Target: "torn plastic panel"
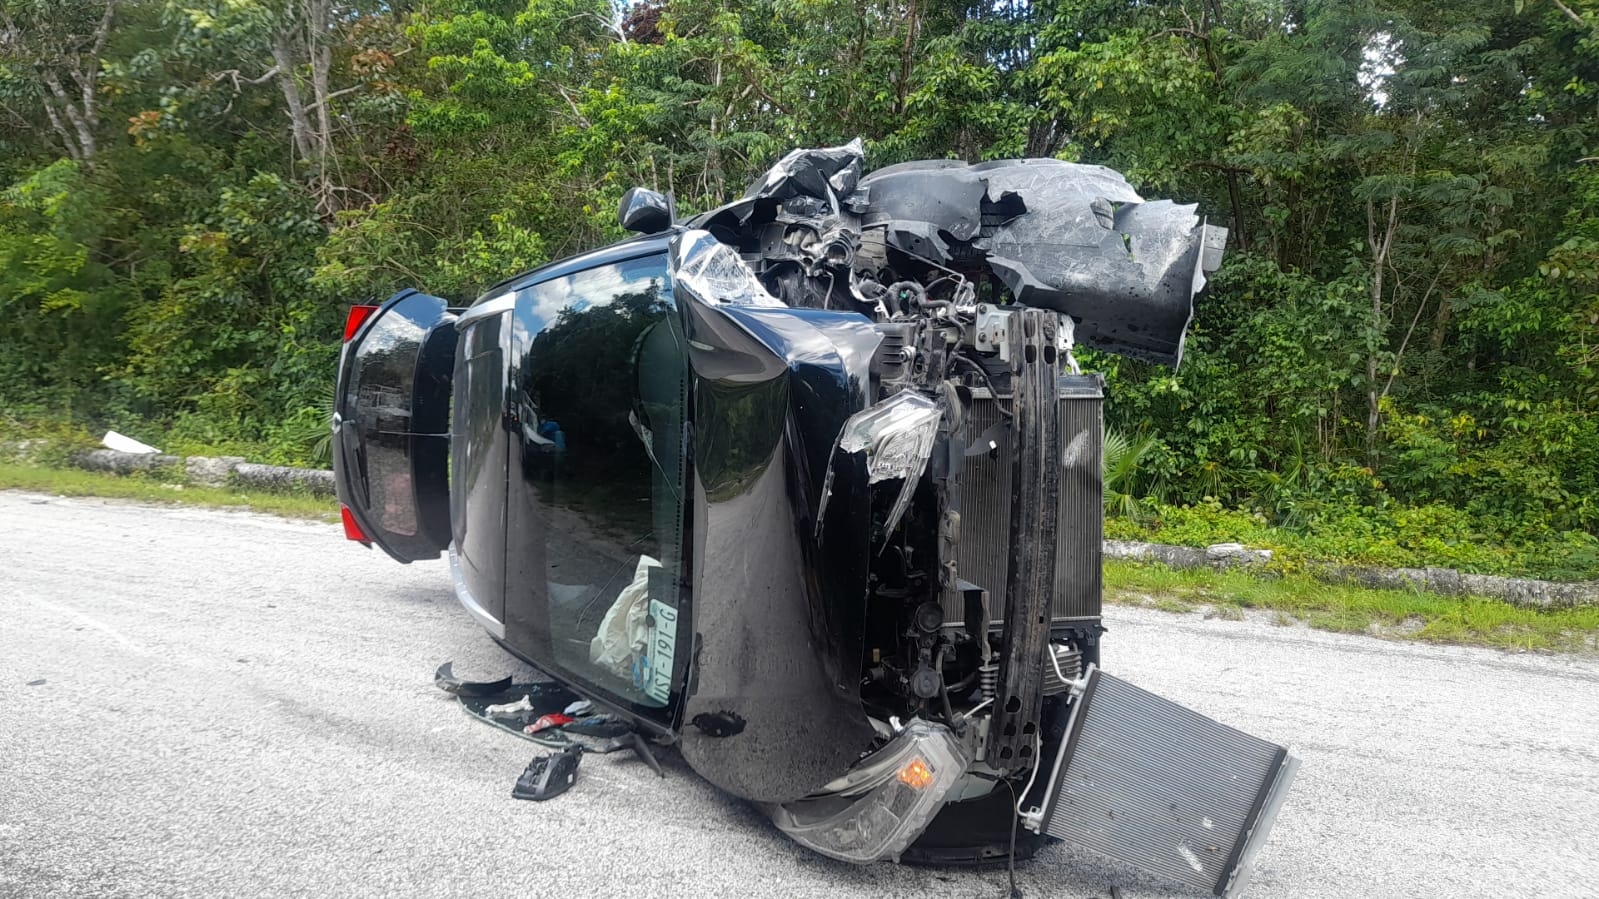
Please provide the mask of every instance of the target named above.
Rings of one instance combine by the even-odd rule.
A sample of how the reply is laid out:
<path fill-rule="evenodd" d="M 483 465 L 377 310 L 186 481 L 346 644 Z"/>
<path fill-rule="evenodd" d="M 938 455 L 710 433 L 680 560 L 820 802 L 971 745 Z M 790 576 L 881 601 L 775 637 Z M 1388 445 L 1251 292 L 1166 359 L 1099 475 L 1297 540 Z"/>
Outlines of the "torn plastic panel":
<path fill-rule="evenodd" d="M 793 151 L 749 187 L 742 198 L 692 220 L 689 226 L 703 228 L 746 256 L 771 294 L 793 306 L 855 310 L 858 305 L 849 298 L 850 275 L 860 237 L 858 218 L 864 195 L 857 189 L 865 158 L 859 139 L 843 146 Z M 828 299 L 835 289 L 841 293 L 838 303 Z"/>
<path fill-rule="evenodd" d="M 864 161 L 864 150 L 862 140 L 858 137 L 847 144 L 829 148 L 792 150 L 747 189 L 745 199 L 774 198 L 780 200 L 795 196 L 823 198 L 830 192 L 836 197 L 847 196 L 854 191 L 861 177 Z"/>
<path fill-rule="evenodd" d="M 890 743 L 868 757 L 817 795 L 793 802 L 765 807 L 777 827 L 801 844 L 834 858 L 859 864 L 899 857 L 916 837 L 926 829 L 970 764 L 968 755 L 948 728 L 917 719 L 910 722 Z"/>
<path fill-rule="evenodd" d="M 993 238 L 989 263 L 1020 303 L 1066 313 L 1075 321 L 1075 338 L 1085 345 L 1176 367 L 1180 362 L 1184 337 L 1193 313 L 1193 298 L 1205 284 L 1208 243 L 1225 240 L 1226 230 L 1207 226 L 1192 206 L 1167 202 L 1106 204 L 1072 195 L 1051 203 L 998 229 Z M 1093 205 L 1114 205 L 1109 218 L 1092 212 Z"/>
<path fill-rule="evenodd" d="M 971 313 L 976 297 L 1004 307 L 1013 303 L 1052 310 L 1073 321 L 1076 343 L 1158 363 L 1178 365 L 1195 297 L 1220 263 L 1227 229 L 1207 225 L 1192 206 L 1145 200 L 1113 169 L 1049 159 L 1006 160 L 969 165 L 945 159 L 904 163 L 856 178 L 862 162 L 858 142 L 846 146 L 790 153 L 740 199 L 690 221 L 739 251 L 770 294 L 790 305 L 861 311 L 881 321 Z"/>
<path fill-rule="evenodd" d="M 537 801 L 545 801 L 566 792 L 575 782 L 583 751 L 580 747 L 572 746 L 562 751 L 533 759 L 518 779 L 512 790 L 513 798 Z"/>
<path fill-rule="evenodd" d="M 453 661 L 447 661 L 438 668 L 435 674 L 435 684 L 439 689 L 457 696 L 474 697 L 495 696 L 501 694 L 511 687 L 513 679 L 509 676 L 490 682 L 467 681 L 456 676 L 453 671 Z"/>
<path fill-rule="evenodd" d="M 1177 365 L 1195 294 L 1204 287 L 1203 273 L 1218 266 L 1226 229 L 1208 228 L 1193 207 L 1162 201 L 1146 203 L 1117 172 L 1107 168 L 1042 159 L 991 162 L 970 166 L 901 166 L 870 175 L 861 182 L 870 197 L 862 224 L 884 229 L 885 258 L 892 262 L 892 250 L 950 267 L 983 261 L 1018 303 L 1062 312 L 1073 318 L 1078 343 L 1156 362 Z"/>

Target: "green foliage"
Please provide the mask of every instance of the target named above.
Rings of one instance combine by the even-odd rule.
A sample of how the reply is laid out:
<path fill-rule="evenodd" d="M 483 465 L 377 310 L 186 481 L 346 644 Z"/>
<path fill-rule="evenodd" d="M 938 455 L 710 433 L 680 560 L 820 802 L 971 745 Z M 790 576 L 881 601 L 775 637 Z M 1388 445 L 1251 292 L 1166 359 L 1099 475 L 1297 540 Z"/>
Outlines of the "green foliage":
<path fill-rule="evenodd" d="M 123 297 L 108 272 L 92 258 L 91 247 L 98 237 L 91 223 L 97 198 L 75 163 L 61 159 L 13 185 L 0 196 L 0 396 L 7 404 L 34 401 L 72 405 L 95 376 L 96 361 L 116 344 L 99 324 L 118 313 Z"/>
<path fill-rule="evenodd" d="M 1502 522 L 1438 503 L 1418 507 L 1362 505 L 1354 501 L 1325 504 L 1293 525 L 1275 525 L 1264 512 L 1231 510 L 1212 497 L 1190 505 L 1146 504 L 1141 519 L 1107 518 L 1106 534 L 1109 539 L 1142 540 L 1198 547 L 1234 541 L 1275 551 L 1274 566 L 1290 572 L 1314 561 L 1411 568 L 1448 567 L 1475 573 L 1534 577 L 1559 580 L 1590 579 L 1599 564 L 1599 539 L 1584 531 L 1544 532 L 1533 537 L 1497 526 Z"/>
<path fill-rule="evenodd" d="M 1237 539 L 1338 558 L 1593 574 L 1599 510 L 1599 173 L 1599 123 L 1593 115 L 1599 11 L 1589 2 L 1445 6 L 1408 0 L 1154 4 L 1101 0 L 966 5 L 935 0 L 674 0 L 618 6 L 594 0 L 452 0 L 425 6 L 70 0 L 0 0 L 20 30 L 0 43 L 0 405 L 14 418 L 119 428 L 161 445 L 307 463 L 324 456 L 328 394 L 344 308 L 412 285 L 463 304 L 511 273 L 618 238 L 616 201 L 633 184 L 672 192 L 685 213 L 726 201 L 789 148 L 865 138 L 873 166 L 926 157 L 1056 156 L 1121 168 L 1144 192 L 1191 204 L 1231 231 L 1228 258 L 1199 304 L 1180 372 L 1082 351 L 1110 382 L 1108 488 L 1112 528 L 1185 540 Z"/>
<path fill-rule="evenodd" d="M 1134 491 L 1135 480 L 1139 473 L 1139 464 L 1156 445 L 1155 439 L 1147 435 L 1131 437 L 1111 427 L 1104 432 L 1102 447 L 1103 486 L 1106 513 L 1130 519 L 1138 519 L 1142 510 L 1142 505 Z"/>
<path fill-rule="evenodd" d="M 1106 598 L 1109 602 L 1153 607 L 1170 612 L 1205 611 L 1206 617 L 1242 618 L 1248 610 L 1272 612 L 1274 624 L 1291 625 L 1300 622 L 1317 629 L 1432 642 L 1474 644 L 1522 650 L 1591 651 L 1599 646 L 1599 610 L 1593 607 L 1549 610 L 1521 607 L 1493 599 L 1443 596 L 1421 592 L 1371 589 L 1350 585 L 1324 583 L 1299 573 L 1265 579 L 1247 571 L 1198 569 L 1179 571 L 1153 565 L 1115 562 L 1105 565 Z"/>

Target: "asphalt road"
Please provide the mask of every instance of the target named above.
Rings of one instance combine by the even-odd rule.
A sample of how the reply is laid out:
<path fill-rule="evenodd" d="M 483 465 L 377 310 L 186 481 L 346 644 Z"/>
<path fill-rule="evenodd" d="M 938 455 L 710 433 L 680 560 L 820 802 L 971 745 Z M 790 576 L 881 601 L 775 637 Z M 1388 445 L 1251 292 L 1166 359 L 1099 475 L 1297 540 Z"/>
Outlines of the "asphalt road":
<path fill-rule="evenodd" d="M 0 492 L 0 896 L 475 896 L 1005 896 L 1004 873 L 836 864 L 791 844 L 750 807 L 716 792 L 670 755 L 661 781 L 630 756 L 589 757 L 572 792 L 544 805 L 512 800 L 508 790 L 536 748 L 469 718 L 430 683 L 436 665 L 452 658 L 459 673 L 530 675 L 484 636 L 453 600 L 443 562 L 402 567 L 342 540 L 337 528 L 256 515 Z M 1405 644 L 1234 621 L 1111 608 L 1106 669 L 1234 725 L 1295 747 L 1304 764 L 1248 894 L 1254 897 L 1599 896 L 1599 660 Z M 1194 896 L 1058 846 L 1017 870 L 1025 896 L 1108 897 Z"/>

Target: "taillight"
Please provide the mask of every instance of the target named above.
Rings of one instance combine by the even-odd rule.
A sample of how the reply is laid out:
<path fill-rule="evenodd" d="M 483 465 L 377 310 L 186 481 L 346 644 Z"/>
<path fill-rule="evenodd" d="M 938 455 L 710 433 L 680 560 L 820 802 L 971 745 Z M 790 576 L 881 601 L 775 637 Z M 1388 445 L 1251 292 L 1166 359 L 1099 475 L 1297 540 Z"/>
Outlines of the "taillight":
<path fill-rule="evenodd" d="M 370 547 L 371 541 L 364 533 L 354 518 L 352 513 L 348 506 L 341 504 L 341 516 L 345 535 L 348 540 L 359 542 Z"/>
<path fill-rule="evenodd" d="M 349 309 L 344 329 L 343 341 L 347 342 L 351 340 L 362 325 L 379 307 L 372 305 L 354 305 Z"/>

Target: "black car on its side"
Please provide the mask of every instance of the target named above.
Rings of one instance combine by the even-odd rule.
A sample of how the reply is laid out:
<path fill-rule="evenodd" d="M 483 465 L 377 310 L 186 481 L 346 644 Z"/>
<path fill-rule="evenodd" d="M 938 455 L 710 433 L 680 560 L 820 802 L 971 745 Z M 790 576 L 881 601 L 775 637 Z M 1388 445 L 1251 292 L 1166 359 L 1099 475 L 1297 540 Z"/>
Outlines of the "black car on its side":
<path fill-rule="evenodd" d="M 1102 379 L 1079 371 L 1072 349 L 1080 344 L 1175 366 L 1196 297 L 1220 261 L 1227 231 L 1206 224 L 1190 206 L 1144 201 L 1113 170 L 1049 160 L 915 162 L 866 173 L 860 144 L 791 153 L 734 202 L 681 222 L 667 197 L 637 188 L 622 199 L 622 223 L 639 236 L 507 279 L 465 310 L 414 290 L 351 312 L 339 371 L 334 464 L 347 534 L 406 562 L 447 554 L 458 600 L 499 644 L 680 754 L 707 781 L 758 804 L 795 840 L 838 859 L 973 863 L 1026 855 L 1059 838 L 1221 894 L 1237 893 L 1298 764 L 1286 751 L 1159 698 L 1101 671 Z"/>

